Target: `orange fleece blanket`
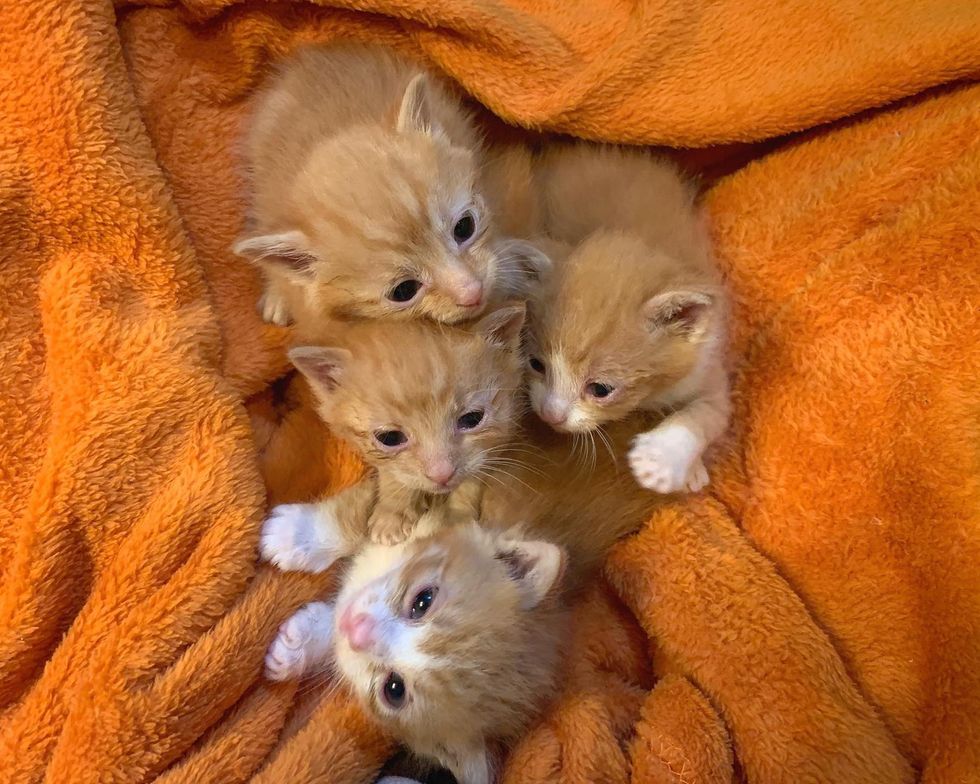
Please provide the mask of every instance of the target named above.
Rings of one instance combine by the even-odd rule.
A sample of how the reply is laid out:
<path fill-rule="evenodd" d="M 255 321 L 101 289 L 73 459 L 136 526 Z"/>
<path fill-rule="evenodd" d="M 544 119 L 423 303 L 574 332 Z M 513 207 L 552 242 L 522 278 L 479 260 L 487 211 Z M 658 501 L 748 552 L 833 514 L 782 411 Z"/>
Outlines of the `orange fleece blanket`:
<path fill-rule="evenodd" d="M 261 656 L 279 621 L 330 582 L 256 567 L 255 544 L 268 493 L 272 499 L 305 498 L 351 481 L 359 468 L 339 444 L 310 438 L 310 411 L 292 390 L 270 385 L 286 369 L 283 332 L 260 324 L 254 310 L 258 281 L 227 249 L 243 218 L 242 180 L 233 149 L 241 118 L 267 63 L 301 42 L 346 36 L 383 41 L 440 66 L 498 115 L 518 125 L 602 139 L 695 147 L 762 140 L 837 120 L 836 124 L 764 146 L 767 154 L 715 182 L 708 193 L 720 255 L 734 295 L 735 424 L 714 465 L 711 492 L 665 508 L 618 550 L 580 608 L 565 690 L 509 759 L 506 782 L 912 782 L 948 784 L 980 780 L 980 243 L 980 85 L 980 4 L 937 0 L 682 0 L 551 2 L 544 0 L 352 0 L 343 3 L 121 2 L 35 2 L 0 4 L 0 372 L 0 782 L 334 782 L 369 782 L 392 749 L 344 694 L 267 685 L 260 679 Z M 730 170 L 729 151 L 693 158 Z"/>

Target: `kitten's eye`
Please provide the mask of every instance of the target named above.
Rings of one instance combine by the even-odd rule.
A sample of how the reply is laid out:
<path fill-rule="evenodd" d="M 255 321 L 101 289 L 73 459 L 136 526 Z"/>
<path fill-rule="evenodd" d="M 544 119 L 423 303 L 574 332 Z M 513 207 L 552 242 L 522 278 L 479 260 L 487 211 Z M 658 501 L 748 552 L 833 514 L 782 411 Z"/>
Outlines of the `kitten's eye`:
<path fill-rule="evenodd" d="M 396 447 L 404 444 L 408 441 L 406 434 L 401 431 L 395 430 L 379 431 L 374 436 L 377 441 L 384 446 L 389 447 Z"/>
<path fill-rule="evenodd" d="M 429 587 L 424 589 L 418 593 L 413 601 L 409 611 L 409 619 L 416 620 L 423 617 L 429 609 L 434 599 L 437 592 L 436 588 Z"/>
<path fill-rule="evenodd" d="M 463 244 L 473 237 L 476 229 L 476 218 L 472 211 L 467 210 L 459 217 L 453 227 L 453 237 L 459 246 Z"/>
<path fill-rule="evenodd" d="M 536 357 L 529 357 L 529 364 L 532 370 L 542 375 L 545 371 L 545 366 L 543 362 Z"/>
<path fill-rule="evenodd" d="M 383 685 L 382 690 L 383 698 L 388 705 L 393 708 L 400 708 L 404 703 L 406 695 L 406 688 L 403 679 L 396 673 L 392 672 L 388 676 Z"/>
<path fill-rule="evenodd" d="M 600 399 L 608 397 L 614 391 L 614 387 L 610 385 L 598 382 L 591 382 L 585 386 L 586 392 L 591 396 Z"/>
<path fill-rule="evenodd" d="M 484 417 L 484 412 L 481 410 L 475 410 L 466 413 L 458 418 L 457 423 L 457 427 L 462 430 L 469 430 L 478 426 Z"/>
<path fill-rule="evenodd" d="M 410 301 L 415 298 L 422 286 L 420 281 L 412 279 L 408 279 L 399 283 L 389 292 L 387 296 L 389 300 L 399 303 L 405 303 Z"/>

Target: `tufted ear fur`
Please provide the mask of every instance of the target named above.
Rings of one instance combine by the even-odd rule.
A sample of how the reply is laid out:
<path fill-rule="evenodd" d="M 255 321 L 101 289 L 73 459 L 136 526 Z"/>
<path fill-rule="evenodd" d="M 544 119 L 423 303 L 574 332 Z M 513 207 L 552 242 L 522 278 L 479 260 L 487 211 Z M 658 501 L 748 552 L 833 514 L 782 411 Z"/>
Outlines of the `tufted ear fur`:
<path fill-rule="evenodd" d="M 452 759 L 446 765 L 460 784 L 493 784 L 496 779 L 496 760 L 494 755 L 484 742 L 462 749 L 458 749 L 451 752 Z"/>
<path fill-rule="evenodd" d="M 651 329 L 667 329 L 679 332 L 693 337 L 701 332 L 714 299 L 712 295 L 703 291 L 681 289 L 662 293 L 651 298 L 644 304 L 643 313 Z"/>
<path fill-rule="evenodd" d="M 492 311 L 481 318 L 473 327 L 474 331 L 486 339 L 488 343 L 495 346 L 515 350 L 519 347 L 522 330 L 526 316 L 526 306 L 522 301 L 511 304 L 507 304 Z"/>
<path fill-rule="evenodd" d="M 345 367 L 351 358 L 351 353 L 345 349 L 328 347 L 306 346 L 291 349 L 287 354 L 294 365 L 316 388 L 328 392 L 334 391 L 339 385 Z"/>
<path fill-rule="evenodd" d="M 499 249 L 502 255 L 510 259 L 516 260 L 526 277 L 534 281 L 540 281 L 553 268 L 553 262 L 547 253 L 537 244 L 518 239 L 507 239 L 501 243 Z"/>
<path fill-rule="evenodd" d="M 530 609 L 540 604 L 557 585 L 564 572 L 566 559 L 565 552 L 560 546 L 544 541 L 501 541 L 495 557 L 506 565 L 511 579 L 518 583 L 522 597 L 522 606 L 526 609 Z"/>
<path fill-rule="evenodd" d="M 308 241 L 302 232 L 296 230 L 277 233 L 252 235 L 240 238 L 232 247 L 233 252 L 255 263 L 284 272 L 301 283 L 311 280 L 313 273 L 313 265 L 317 259 L 308 251 Z"/>
<path fill-rule="evenodd" d="M 401 102 L 397 119 L 396 128 L 399 133 L 425 133 L 431 135 L 441 134 L 443 131 L 434 118 L 428 91 L 428 82 L 426 74 L 420 73 L 411 80 L 406 89 Z"/>

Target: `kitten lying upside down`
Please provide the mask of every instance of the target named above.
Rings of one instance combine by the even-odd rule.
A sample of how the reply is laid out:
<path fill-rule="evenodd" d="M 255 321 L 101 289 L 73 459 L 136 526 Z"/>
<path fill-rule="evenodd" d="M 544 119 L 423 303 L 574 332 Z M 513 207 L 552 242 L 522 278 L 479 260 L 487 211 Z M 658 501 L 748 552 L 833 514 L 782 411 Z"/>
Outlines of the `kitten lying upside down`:
<path fill-rule="evenodd" d="M 447 84 L 381 47 L 348 44 L 306 48 L 287 61 L 259 98 L 246 144 L 252 183 L 251 230 L 234 245 L 235 252 L 262 266 L 268 281 L 260 306 L 265 319 L 277 324 L 319 322 L 329 314 L 411 318 L 423 315 L 449 324 L 475 317 L 520 289 L 523 278 L 516 260 L 521 244 L 501 241 L 482 192 L 480 143 L 469 118 Z"/>
<path fill-rule="evenodd" d="M 326 568 L 334 559 L 356 552 L 336 600 L 306 605 L 283 624 L 266 657 L 266 675 L 275 681 L 307 675 L 333 667 L 382 726 L 416 755 L 448 767 L 462 784 L 484 784 L 493 780 L 499 756 L 558 693 L 570 600 L 616 539 L 640 526 L 653 507 L 650 495 L 629 478 L 624 457 L 637 421 L 618 422 L 609 429 L 610 450 L 591 455 L 587 466 L 572 464 L 569 441 L 529 418 L 525 459 L 509 465 L 512 482 L 487 486 L 482 499 L 483 526 L 446 519 L 443 510 L 431 510 L 418 522 L 411 540 L 392 546 L 365 544 L 366 532 L 351 526 L 332 525 L 310 505 L 292 505 L 294 525 L 290 542 L 278 540 L 294 559 Z M 345 492 L 367 499 L 363 483 Z M 277 559 L 270 542 L 263 545 L 266 558 Z M 527 521 L 523 529 L 510 527 L 516 521 Z"/>
<path fill-rule="evenodd" d="M 663 493 L 701 490 L 709 481 L 701 455 L 726 429 L 730 413 L 728 382 L 722 361 L 726 337 L 727 300 L 712 258 L 706 230 L 693 205 L 694 192 L 673 167 L 642 152 L 580 145 L 555 148 L 537 164 L 536 183 L 542 206 L 542 226 L 550 240 L 545 246 L 554 261 L 532 301 L 529 316 L 530 397 L 535 412 L 555 429 L 567 433 L 592 433 L 637 411 L 668 412 L 656 428 L 637 436 L 629 460 L 638 481 L 646 488 Z"/>
<path fill-rule="evenodd" d="M 559 591 L 565 555 L 557 545 L 484 529 L 473 524 L 439 528 L 434 535 L 392 546 L 368 545 L 355 556 L 335 601 L 309 603 L 285 622 L 265 659 L 268 678 L 279 680 L 324 670 L 335 660 L 337 672 L 381 725 L 416 755 L 448 767 L 462 784 L 486 784 L 492 780 L 498 748 L 512 743 L 555 693 L 567 614 Z"/>

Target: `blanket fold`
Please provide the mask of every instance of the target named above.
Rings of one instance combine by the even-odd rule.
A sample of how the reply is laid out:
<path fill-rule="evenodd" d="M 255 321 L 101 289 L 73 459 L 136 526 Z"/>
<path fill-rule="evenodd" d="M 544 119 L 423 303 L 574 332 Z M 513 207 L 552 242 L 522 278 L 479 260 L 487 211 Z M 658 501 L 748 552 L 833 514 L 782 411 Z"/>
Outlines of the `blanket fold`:
<path fill-rule="evenodd" d="M 245 185 L 236 146 L 252 95 L 271 62 L 304 42 L 353 38 L 382 41 L 445 70 L 490 109 L 515 125 L 606 140 L 696 146 L 763 139 L 706 193 L 719 256 L 734 296 L 732 363 L 736 414 L 732 431 L 713 457 L 710 492 L 667 505 L 618 549 L 578 607 L 565 688 L 507 761 L 505 782 L 912 782 L 956 784 L 980 772 L 980 339 L 980 229 L 980 86 L 980 5 L 923 1 L 587 2 L 360 0 L 348 3 L 193 1 L 150 3 L 41 0 L 0 6 L 0 373 L 0 782 L 369 782 L 393 749 L 341 689 L 263 683 L 262 655 L 279 622 L 303 603 L 331 589 L 334 576 L 284 575 L 256 564 L 257 530 L 268 503 L 311 499 L 356 481 L 361 467 L 318 423 L 301 388 L 284 381 L 286 331 L 261 324 L 255 309 L 259 280 L 227 249 L 242 226 Z"/>

